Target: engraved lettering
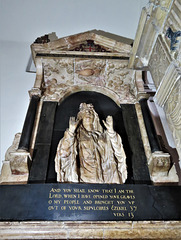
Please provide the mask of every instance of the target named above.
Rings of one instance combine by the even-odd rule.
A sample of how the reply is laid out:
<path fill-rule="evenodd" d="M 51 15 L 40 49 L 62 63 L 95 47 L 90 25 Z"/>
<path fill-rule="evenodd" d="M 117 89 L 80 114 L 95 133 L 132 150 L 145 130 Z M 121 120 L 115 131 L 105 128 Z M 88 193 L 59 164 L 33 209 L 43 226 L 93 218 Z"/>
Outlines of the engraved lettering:
<path fill-rule="evenodd" d="M 99 193 L 101 191 L 98 189 L 88 189 L 88 193 Z"/>
<path fill-rule="evenodd" d="M 107 199 L 108 197 L 108 195 L 93 195 L 93 198 L 96 199 Z"/>
<path fill-rule="evenodd" d="M 130 210 L 134 212 L 138 209 L 137 208 L 136 206 L 130 206 Z"/>
<path fill-rule="evenodd" d="M 59 189 L 54 189 L 53 187 L 50 191 L 50 192 L 54 192 L 58 193 L 61 192 L 61 189 L 57 188 Z"/>
<path fill-rule="evenodd" d="M 120 193 L 124 194 L 126 192 L 123 190 L 118 190 L 118 193 Z"/>
<path fill-rule="evenodd" d="M 113 213 L 114 216 L 119 217 L 124 217 L 125 216 L 124 213 Z"/>
<path fill-rule="evenodd" d="M 113 193 L 113 189 L 102 189 L 103 193 Z"/>
<path fill-rule="evenodd" d="M 66 210 L 66 206 L 61 206 L 61 210 Z"/>
<path fill-rule="evenodd" d="M 79 204 L 79 200 L 64 200 L 64 204 L 73 204 L 71 205 L 75 204 Z"/>
<path fill-rule="evenodd" d="M 81 198 L 86 198 L 87 199 L 92 197 L 89 195 L 83 194 L 82 193 Z"/>
<path fill-rule="evenodd" d="M 71 189 L 63 189 L 64 192 L 69 193 L 73 190 Z"/>
<path fill-rule="evenodd" d="M 64 198 L 76 198 L 76 195 L 74 194 L 63 194 Z"/>
<path fill-rule="evenodd" d="M 134 218 L 134 214 L 131 212 L 132 213 L 128 213 L 128 217 L 132 218 L 130 219 Z"/>
<path fill-rule="evenodd" d="M 110 195 L 108 196 L 112 199 L 119 199 L 121 197 L 118 195 Z"/>
<path fill-rule="evenodd" d="M 90 200 L 86 200 L 82 203 L 85 204 L 92 204 L 92 201 Z"/>
<path fill-rule="evenodd" d="M 54 204 L 60 204 L 61 202 L 61 200 L 54 200 Z"/>
<path fill-rule="evenodd" d="M 113 201 L 101 201 L 95 200 L 95 204 L 98 204 L 103 205 L 101 204 L 109 205 L 113 205 Z"/>
<path fill-rule="evenodd" d="M 73 189 L 73 192 L 76 193 L 85 193 L 85 189 Z"/>
<path fill-rule="evenodd" d="M 132 194 L 133 192 L 133 190 L 126 190 L 125 189 L 126 193 Z"/>
<path fill-rule="evenodd" d="M 121 205 L 125 204 L 125 201 L 121 201 L 117 200 L 117 202 L 116 200 L 117 204 Z"/>
<path fill-rule="evenodd" d="M 82 210 L 81 206 L 69 206 L 69 210 Z"/>
<path fill-rule="evenodd" d="M 95 212 L 90 214 L 96 214 L 96 210 L 97 211 L 107 211 L 111 210 L 111 214 L 116 218 L 120 217 L 124 219 L 125 218 L 133 219 L 135 217 L 134 215 L 137 210 L 136 201 L 136 197 L 132 189 L 126 190 L 128 189 L 121 189 L 115 188 L 111 189 L 107 188 L 100 189 L 88 188 L 88 189 L 79 187 L 81 188 L 62 188 L 64 189 L 57 188 L 53 188 L 49 191 L 48 206 L 48 211 L 65 211 L 65 215 L 67 210 L 71 211 L 75 211 L 79 214 L 82 214 L 81 211 L 90 211 Z"/>
<path fill-rule="evenodd" d="M 62 198 L 62 195 L 60 194 L 53 194 L 49 193 L 49 198 Z"/>
<path fill-rule="evenodd" d="M 87 211 L 91 210 L 95 211 L 96 210 L 102 211 L 109 210 L 109 207 L 105 206 L 84 206 L 84 210 L 89 210 Z"/>
<path fill-rule="evenodd" d="M 112 211 L 127 211 L 127 208 L 123 206 L 116 206 L 112 205 L 111 208 Z"/>
<path fill-rule="evenodd" d="M 58 206 L 50 206 L 49 205 L 48 210 L 57 210 L 58 208 Z"/>

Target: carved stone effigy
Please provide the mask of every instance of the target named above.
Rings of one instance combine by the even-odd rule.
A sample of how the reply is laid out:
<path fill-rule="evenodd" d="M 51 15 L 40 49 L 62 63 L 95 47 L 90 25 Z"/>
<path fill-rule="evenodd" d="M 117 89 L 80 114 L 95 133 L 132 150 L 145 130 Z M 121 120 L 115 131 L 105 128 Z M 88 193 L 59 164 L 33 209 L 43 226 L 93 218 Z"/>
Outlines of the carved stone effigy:
<path fill-rule="evenodd" d="M 98 114 L 96 113 L 92 104 L 81 103 L 79 112 L 77 115 L 77 120 L 70 118 L 69 127 L 66 131 L 63 138 L 60 141 L 57 150 L 55 161 L 55 167 L 57 174 L 57 182 L 71 182 L 94 183 L 119 183 L 121 184 L 125 182 L 127 178 L 126 158 L 122 143 L 121 138 L 113 129 L 113 120 L 111 116 L 107 116 L 106 122 L 103 122 L 108 131 L 103 131 L 102 127 L 100 124 Z M 80 169 L 77 167 L 80 166 Z"/>

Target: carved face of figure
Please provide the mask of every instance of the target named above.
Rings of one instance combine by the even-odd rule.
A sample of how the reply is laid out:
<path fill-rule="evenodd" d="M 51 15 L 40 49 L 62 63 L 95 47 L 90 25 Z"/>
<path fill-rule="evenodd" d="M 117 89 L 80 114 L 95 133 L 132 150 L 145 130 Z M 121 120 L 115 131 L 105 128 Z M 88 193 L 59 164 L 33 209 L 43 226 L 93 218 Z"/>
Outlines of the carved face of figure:
<path fill-rule="evenodd" d="M 91 131 L 96 131 L 103 132 L 103 130 L 101 124 L 100 125 L 98 114 L 95 112 L 94 107 L 92 104 L 81 103 L 79 109 L 80 110 L 77 116 L 77 120 L 82 122 L 82 124 L 86 130 Z"/>
<path fill-rule="evenodd" d="M 85 128 L 89 127 L 87 128 L 92 128 L 92 125 L 94 121 L 94 113 L 93 106 L 92 104 L 88 104 L 84 103 L 80 105 L 79 120 L 81 117 L 83 125 Z"/>

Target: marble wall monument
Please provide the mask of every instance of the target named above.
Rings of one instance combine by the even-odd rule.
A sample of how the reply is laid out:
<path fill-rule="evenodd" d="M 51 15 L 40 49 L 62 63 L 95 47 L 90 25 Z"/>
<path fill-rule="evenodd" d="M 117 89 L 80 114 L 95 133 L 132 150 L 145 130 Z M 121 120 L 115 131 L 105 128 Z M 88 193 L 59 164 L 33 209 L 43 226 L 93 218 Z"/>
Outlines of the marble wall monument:
<path fill-rule="evenodd" d="M 23 183 L 33 181 L 46 181 L 48 168 L 50 161 L 51 154 L 55 156 L 55 151 L 51 153 L 52 134 L 56 128 L 53 124 L 59 111 L 57 110 L 61 104 L 73 94 L 82 92 L 102 94 L 112 100 L 117 106 L 121 106 L 123 116 L 128 110 L 128 105 L 134 106 L 135 116 L 138 120 L 139 128 L 141 132 L 142 142 L 145 154 L 144 161 L 147 177 L 144 179 L 150 179 L 154 184 L 165 182 L 178 182 L 178 179 L 175 166 L 168 152 L 160 148 L 158 141 L 150 138 L 150 132 L 155 136 L 154 126 L 145 123 L 145 114 L 150 115 L 148 107 L 139 101 L 150 96 L 144 89 L 140 70 L 135 70 L 128 67 L 131 63 L 130 54 L 132 54 L 132 40 L 116 36 L 100 31 L 95 30 L 51 41 L 50 41 L 47 35 L 36 40 L 31 46 L 33 59 L 36 67 L 36 78 L 33 88 L 29 91 L 30 97 L 30 102 L 21 137 L 15 141 L 20 143 L 13 144 L 8 151 L 3 166 L 0 181 L 3 183 L 7 182 L 14 183 L 18 182 Z M 129 156 L 124 163 L 128 165 L 128 170 L 132 171 L 133 165 L 135 169 L 143 166 L 143 162 L 133 164 Z M 142 176 L 133 169 L 133 175 L 135 174 L 135 181 L 141 181 Z M 41 126 L 45 115 L 51 116 L 46 120 L 47 126 Z M 39 160 L 41 155 L 45 153 L 44 162 Z M 38 168 L 42 169 L 42 176 L 38 175 Z M 49 125 L 47 133 L 43 129 Z M 59 141 L 64 136 L 59 133 Z M 128 155 L 134 144 L 128 149 Z M 125 138 L 122 145 L 127 144 Z M 93 103 L 90 98 L 87 103 Z M 156 149 L 151 147 L 156 143 Z M 76 105 L 77 110 L 81 102 Z M 68 126 L 61 130 L 64 132 Z M 101 121 L 106 120 L 106 116 Z M 163 160 L 165 164 L 160 164 Z M 74 116 L 76 117 L 78 110 Z M 58 142 L 54 143 L 58 146 Z M 118 118 L 117 122 L 121 121 Z M 123 121 L 128 121 L 124 118 Z M 120 137 L 122 138 L 120 131 Z M 47 137 L 43 136 L 47 134 Z M 125 176 L 123 182 L 125 182 Z"/>
<path fill-rule="evenodd" d="M 30 102 L 23 128 L 21 133 L 17 133 L 12 144 L 7 151 L 0 178 L 0 236 L 4 239 L 12 238 L 17 239 L 47 239 L 51 238 L 60 239 L 87 239 L 91 238 L 102 239 L 136 239 L 140 238 L 151 239 L 179 239 L 181 231 L 180 219 L 181 213 L 180 203 L 181 193 L 179 180 L 180 174 L 180 72 L 180 14 L 181 4 L 179 0 L 169 1 L 161 1 L 150 0 L 149 4 L 142 12 L 135 41 L 101 31 L 94 30 L 54 40 L 47 35 L 37 38 L 31 46 L 33 60 L 36 67 L 36 77 L 34 85 L 29 92 Z M 166 127 L 162 124 L 162 117 L 155 120 L 153 112 L 154 107 L 159 113 L 164 112 L 175 144 L 175 149 L 170 147 Z M 150 71 L 154 84 L 155 90 L 151 90 L 145 71 Z"/>

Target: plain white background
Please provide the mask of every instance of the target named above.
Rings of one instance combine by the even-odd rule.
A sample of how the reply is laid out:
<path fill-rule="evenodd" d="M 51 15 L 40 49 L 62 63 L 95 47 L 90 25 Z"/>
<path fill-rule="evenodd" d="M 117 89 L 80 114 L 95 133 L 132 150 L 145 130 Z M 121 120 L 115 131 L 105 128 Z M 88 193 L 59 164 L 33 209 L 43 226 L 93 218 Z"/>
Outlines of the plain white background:
<path fill-rule="evenodd" d="M 14 136 L 17 132 L 21 133 L 29 102 L 29 97 L 28 92 L 33 86 L 35 78 L 35 74 L 26 72 L 28 62 L 31 55 L 30 46 L 37 37 L 54 32 L 59 38 L 94 29 L 101 30 L 125 37 L 134 39 L 136 32 L 142 7 L 146 6 L 149 0 L 59 0 L 0 0 L 0 124 L 0 170 L 7 149 L 12 143 Z"/>

